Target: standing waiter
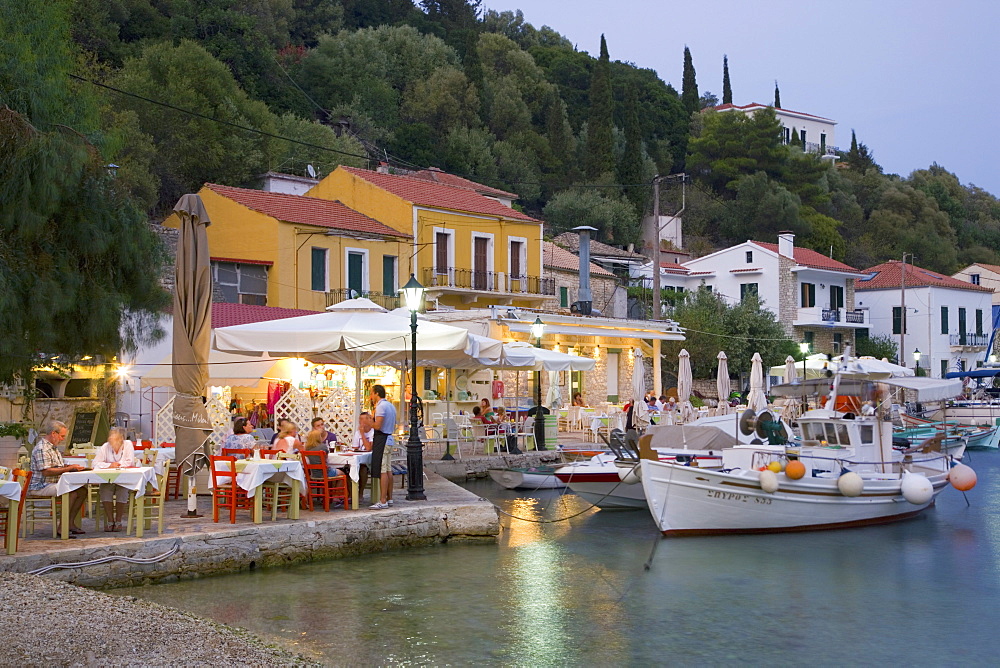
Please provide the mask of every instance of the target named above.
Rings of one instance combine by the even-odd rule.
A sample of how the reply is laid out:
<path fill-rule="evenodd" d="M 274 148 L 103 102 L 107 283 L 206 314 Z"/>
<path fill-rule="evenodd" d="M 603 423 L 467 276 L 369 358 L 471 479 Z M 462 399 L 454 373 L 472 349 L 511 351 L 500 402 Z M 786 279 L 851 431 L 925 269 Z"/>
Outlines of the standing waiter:
<path fill-rule="evenodd" d="M 370 506 L 371 509 L 386 509 L 392 505 L 392 472 L 390 464 L 391 449 L 394 444 L 392 433 L 395 429 L 396 421 L 396 410 L 392 403 L 386 400 L 386 391 L 383 385 L 377 384 L 372 386 L 370 398 L 374 405 L 374 436 L 372 440 L 371 474 L 380 476 L 380 501 Z"/>

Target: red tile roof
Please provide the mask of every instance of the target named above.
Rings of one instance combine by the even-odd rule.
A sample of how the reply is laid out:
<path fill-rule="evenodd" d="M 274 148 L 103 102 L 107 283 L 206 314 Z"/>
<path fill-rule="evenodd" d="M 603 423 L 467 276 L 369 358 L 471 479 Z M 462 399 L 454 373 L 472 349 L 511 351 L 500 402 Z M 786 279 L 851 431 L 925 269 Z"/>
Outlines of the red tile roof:
<path fill-rule="evenodd" d="M 265 260 L 256 260 L 232 258 L 216 257 L 212 256 L 209 260 L 213 261 L 240 264 L 251 264 L 258 265 L 273 266 L 273 261 Z"/>
<path fill-rule="evenodd" d="M 985 292 L 993 292 L 992 288 L 976 285 L 935 272 L 912 265 L 907 265 L 905 273 L 905 287 L 918 287 L 929 286 Z M 902 265 L 900 261 L 893 260 L 866 269 L 865 273 L 874 275 L 871 279 L 863 278 L 856 282 L 856 290 L 893 289 L 899 290 L 903 284 Z"/>
<path fill-rule="evenodd" d="M 316 311 L 254 305 L 214 302 L 212 306 L 212 328 L 253 323 L 316 314 Z"/>
<path fill-rule="evenodd" d="M 864 273 L 859 270 L 822 254 L 811 249 L 795 247 L 793 253 L 795 262 L 802 266 L 835 271 L 846 273 L 859 274 Z M 777 244 L 754 241 L 754 244 L 771 251 L 777 253 L 779 248 Z"/>
<path fill-rule="evenodd" d="M 468 188 L 436 183 L 415 177 L 388 174 L 357 168 L 342 166 L 339 168 L 405 200 L 421 206 L 460 211 L 530 222 L 541 222 L 533 218 L 504 205 L 491 198 L 485 197 Z"/>
<path fill-rule="evenodd" d="M 409 238 L 410 236 L 349 208 L 339 201 L 321 199 L 312 197 L 239 188 L 208 183 L 205 187 L 220 195 L 251 209 L 285 222 L 310 225 L 379 236 L 388 236 Z"/>
<path fill-rule="evenodd" d="M 748 273 L 761 272 L 764 270 L 761 268 L 756 267 L 752 268 L 745 268 L 731 269 L 729 273 Z"/>
<path fill-rule="evenodd" d="M 691 273 L 689 269 L 681 265 L 673 263 L 661 263 L 661 270 L 669 273 L 686 274 Z"/>
<path fill-rule="evenodd" d="M 430 168 L 410 173 L 408 176 L 415 178 L 457 187 L 461 187 L 473 190 L 482 195 L 514 199 L 518 199 L 518 194 L 505 191 L 472 181 L 446 172 L 436 167 Z"/>
<path fill-rule="evenodd" d="M 567 271 L 579 272 L 579 257 L 567 250 L 550 242 L 543 241 L 543 262 L 544 266 Z M 590 274 L 599 276 L 614 277 L 613 273 L 593 263 L 590 263 Z"/>
<path fill-rule="evenodd" d="M 990 271 L 1000 274 L 1000 266 L 996 265 L 989 264 L 983 263 L 975 263 L 970 266 L 976 266 L 981 267 Z"/>

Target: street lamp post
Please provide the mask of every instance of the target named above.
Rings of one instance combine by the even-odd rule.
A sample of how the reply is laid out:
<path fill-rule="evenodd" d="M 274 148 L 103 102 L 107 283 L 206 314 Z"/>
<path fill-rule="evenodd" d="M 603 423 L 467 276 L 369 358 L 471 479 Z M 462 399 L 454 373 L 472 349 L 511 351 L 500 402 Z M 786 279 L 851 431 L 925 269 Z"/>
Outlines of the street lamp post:
<path fill-rule="evenodd" d="M 537 370 L 535 374 L 536 406 L 534 428 L 536 450 L 546 450 L 545 444 L 544 415 L 542 408 L 541 375 L 541 370 Z M 541 348 L 541 340 L 544 333 L 545 325 L 538 315 L 530 328 L 531 334 L 535 339 L 535 348 Z"/>
<path fill-rule="evenodd" d="M 913 357 L 915 362 L 916 374 L 919 375 L 921 352 L 916 348 L 913 353 Z"/>
<path fill-rule="evenodd" d="M 806 362 L 808 353 L 810 348 L 810 343 L 804 341 L 799 344 L 799 349 L 802 354 L 803 358 L 803 381 L 807 380 L 806 379 Z"/>
<path fill-rule="evenodd" d="M 417 385 L 416 380 L 417 358 L 417 313 L 422 303 L 425 289 L 415 278 L 411 272 L 409 281 L 401 288 L 407 308 L 411 315 L 411 340 L 412 362 L 411 366 L 412 380 L 409 412 L 410 422 L 409 435 L 406 446 L 407 454 L 407 477 L 408 483 L 407 500 L 426 500 L 423 485 L 423 462 L 422 443 L 419 436 L 417 413 Z"/>

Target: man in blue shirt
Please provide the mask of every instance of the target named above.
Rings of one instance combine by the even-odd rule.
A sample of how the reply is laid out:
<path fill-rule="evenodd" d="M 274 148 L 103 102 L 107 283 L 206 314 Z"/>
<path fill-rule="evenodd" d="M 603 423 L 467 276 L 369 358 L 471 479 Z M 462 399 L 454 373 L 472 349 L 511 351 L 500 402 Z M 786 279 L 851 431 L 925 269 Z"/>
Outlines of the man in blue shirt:
<path fill-rule="evenodd" d="M 383 385 L 377 384 L 372 386 L 370 398 L 375 406 L 374 413 L 374 434 L 372 450 L 371 474 L 380 476 L 380 501 L 370 506 L 371 509 L 386 509 L 392 505 L 392 472 L 390 464 L 391 449 L 394 444 L 392 435 L 396 425 L 396 410 L 392 403 L 386 400 L 386 391 Z"/>

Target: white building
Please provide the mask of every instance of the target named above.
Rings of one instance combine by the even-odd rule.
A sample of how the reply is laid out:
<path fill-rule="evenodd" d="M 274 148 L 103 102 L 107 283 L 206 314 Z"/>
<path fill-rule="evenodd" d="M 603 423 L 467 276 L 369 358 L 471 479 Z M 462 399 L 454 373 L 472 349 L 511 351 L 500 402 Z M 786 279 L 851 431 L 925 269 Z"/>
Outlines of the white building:
<path fill-rule="evenodd" d="M 890 335 L 900 343 L 900 364 L 908 366 L 914 364 L 914 351 L 920 350 L 920 366 L 929 369 L 932 376 L 939 377 L 948 372 L 975 368 L 984 364 L 991 325 L 992 289 L 960 280 L 898 261 L 890 261 L 865 270 L 868 275 L 857 282 L 857 304 L 872 312 L 871 335 Z"/>
<path fill-rule="evenodd" d="M 753 103 L 743 106 L 725 104 L 714 107 L 714 110 L 720 112 L 737 111 L 750 115 L 760 110 L 772 108 L 784 131 L 783 139 L 786 144 L 790 142 L 793 130 L 797 132 L 806 151 L 817 153 L 826 156 L 834 157 L 838 149 L 835 140 L 835 131 L 836 121 L 802 112 L 779 108 L 757 103 Z"/>

